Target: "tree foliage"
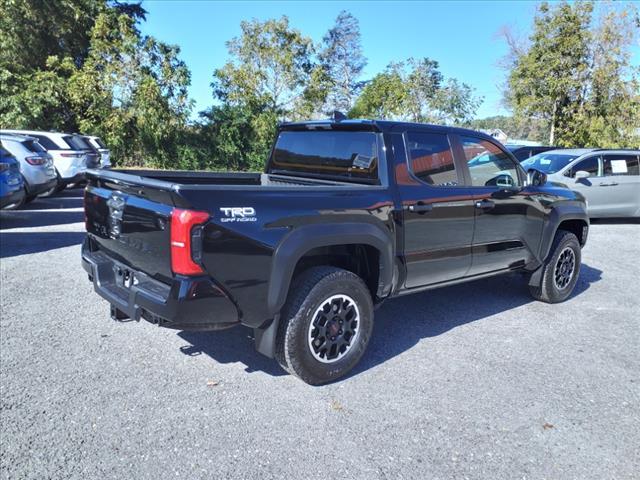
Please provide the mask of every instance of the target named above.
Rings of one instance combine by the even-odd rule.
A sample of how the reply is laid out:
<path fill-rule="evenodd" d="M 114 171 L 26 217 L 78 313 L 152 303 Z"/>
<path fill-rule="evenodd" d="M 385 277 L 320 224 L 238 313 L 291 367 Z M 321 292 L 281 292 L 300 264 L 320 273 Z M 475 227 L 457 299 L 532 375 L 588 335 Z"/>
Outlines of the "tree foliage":
<path fill-rule="evenodd" d="M 375 76 L 365 87 L 350 114 L 351 117 L 372 117 L 390 119 L 402 119 L 419 122 L 450 124 L 462 124 L 469 121 L 474 115 L 482 100 L 474 95 L 474 88 L 453 78 L 445 80 L 440 70 L 438 62 L 427 58 L 417 59 L 411 58 L 404 62 L 390 64 L 385 71 Z"/>
<path fill-rule="evenodd" d="M 66 130 L 101 135 L 110 146 L 119 165 L 146 163 L 155 166 L 170 166 L 180 159 L 178 147 L 191 107 L 186 92 L 191 78 L 187 67 L 179 58 L 179 49 L 141 34 L 136 24 L 147 14 L 139 4 L 77 0 L 67 0 L 56 2 L 32 2 L 24 0 L 2 0 L 0 39 L 0 78 L 3 94 L 0 98 L 0 123 L 2 127 Z"/>
<path fill-rule="evenodd" d="M 318 43 L 291 25 L 288 18 L 243 21 L 240 34 L 228 42 L 229 60 L 212 73 L 213 104 L 194 121 L 191 117 L 192 104 L 187 95 L 191 73 L 180 57 L 180 49 L 143 34 L 139 27 L 148 14 L 140 4 L 119 0 L 0 0 L 0 127 L 71 131 L 100 135 L 111 148 L 115 164 L 170 168 L 244 170 L 260 170 L 272 144 L 278 121 L 325 118 L 333 109 L 348 112 L 351 117 L 383 118 L 502 129 L 511 136 L 540 141 L 550 133 L 555 144 L 606 147 L 638 145 L 640 126 L 640 87 L 638 66 L 631 65 L 630 46 L 638 37 L 638 11 L 632 7 L 605 8 L 590 2 L 540 4 L 528 43 L 520 44 L 507 35 L 510 50 L 505 98 L 515 115 L 471 121 L 481 101 L 471 86 L 455 78 L 445 78 L 436 60 L 424 58 L 393 62 L 383 71 L 363 82 L 366 62 L 357 18 L 343 10 Z"/>
<path fill-rule="evenodd" d="M 362 51 L 360 30 L 358 21 L 353 15 L 346 11 L 341 11 L 336 20 L 334 25 L 323 38 L 322 49 L 319 55 L 319 61 L 327 83 L 327 93 L 323 111 L 328 112 L 336 110 L 344 112 L 348 112 L 353 106 L 355 99 L 362 87 L 361 75 L 367 63 Z"/>
<path fill-rule="evenodd" d="M 630 65 L 630 46 L 638 36 L 637 12 L 631 7 L 606 11 L 594 19 L 594 4 L 590 2 L 562 3 L 551 5 L 545 2 L 539 5 L 528 47 L 516 48 L 512 44 L 505 97 L 517 116 L 538 118 L 550 124 L 549 143 L 567 146 L 619 146 L 637 143 L 637 130 L 640 126 L 638 70 Z"/>

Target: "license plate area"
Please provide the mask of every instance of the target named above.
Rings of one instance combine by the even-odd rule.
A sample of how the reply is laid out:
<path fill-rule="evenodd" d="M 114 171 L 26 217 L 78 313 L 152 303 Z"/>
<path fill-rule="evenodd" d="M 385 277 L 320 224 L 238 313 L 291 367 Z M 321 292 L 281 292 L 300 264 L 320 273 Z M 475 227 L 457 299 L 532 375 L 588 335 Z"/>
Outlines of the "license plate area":
<path fill-rule="evenodd" d="M 114 282 L 117 287 L 123 289 L 127 290 L 137 283 L 135 274 L 133 271 L 121 266 L 115 265 L 113 266 L 114 278 Z"/>

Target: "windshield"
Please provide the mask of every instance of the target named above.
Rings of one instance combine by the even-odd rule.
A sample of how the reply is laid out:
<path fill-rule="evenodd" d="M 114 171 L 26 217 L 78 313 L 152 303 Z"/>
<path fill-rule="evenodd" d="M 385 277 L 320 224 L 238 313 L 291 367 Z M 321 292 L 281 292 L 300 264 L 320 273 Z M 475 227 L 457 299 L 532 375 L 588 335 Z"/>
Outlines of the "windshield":
<path fill-rule="evenodd" d="M 522 167 L 526 170 L 533 168 L 548 174 L 555 173 L 562 169 L 579 156 L 578 155 L 574 155 L 544 152 L 533 156 L 525 160 L 521 163 Z"/>
<path fill-rule="evenodd" d="M 308 175 L 330 177 L 342 177 L 340 179 L 360 179 L 373 181 L 378 179 L 378 153 L 377 136 L 374 132 L 354 131 L 282 131 L 279 135 L 273 152 L 271 169 L 278 171 L 298 172 L 302 175 Z"/>

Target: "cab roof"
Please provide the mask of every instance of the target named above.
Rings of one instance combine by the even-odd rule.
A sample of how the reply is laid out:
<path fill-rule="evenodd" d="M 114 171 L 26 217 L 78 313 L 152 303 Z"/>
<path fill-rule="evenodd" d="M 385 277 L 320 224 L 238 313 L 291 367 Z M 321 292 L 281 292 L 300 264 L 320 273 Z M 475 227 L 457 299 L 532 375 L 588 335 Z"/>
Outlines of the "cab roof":
<path fill-rule="evenodd" d="M 279 130 L 359 130 L 385 132 L 402 132 L 408 130 L 413 130 L 430 131 L 442 133 L 471 134 L 475 136 L 498 142 L 494 137 L 479 131 L 457 127 L 431 124 L 399 121 L 364 119 L 349 119 L 341 120 L 328 119 L 324 120 L 319 120 L 295 122 L 284 122 L 279 124 Z"/>

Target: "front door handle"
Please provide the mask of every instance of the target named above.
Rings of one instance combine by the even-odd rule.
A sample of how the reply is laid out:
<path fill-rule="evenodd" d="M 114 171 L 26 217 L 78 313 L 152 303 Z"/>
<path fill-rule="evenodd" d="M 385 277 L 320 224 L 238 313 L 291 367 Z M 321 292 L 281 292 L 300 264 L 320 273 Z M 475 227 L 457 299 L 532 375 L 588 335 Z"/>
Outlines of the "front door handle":
<path fill-rule="evenodd" d="M 610 182 L 612 183 L 600 183 L 599 186 L 616 186 L 619 184 L 615 182 Z"/>
<path fill-rule="evenodd" d="M 433 208 L 432 204 L 426 204 L 422 202 L 418 202 L 418 203 L 410 205 L 409 206 L 408 208 L 410 212 L 415 213 L 423 213 L 430 212 Z"/>
<path fill-rule="evenodd" d="M 490 200 L 484 199 L 475 202 L 475 207 L 479 209 L 485 210 L 489 210 L 494 208 L 495 207 L 495 203 Z"/>

